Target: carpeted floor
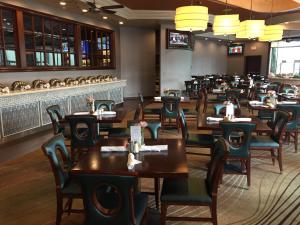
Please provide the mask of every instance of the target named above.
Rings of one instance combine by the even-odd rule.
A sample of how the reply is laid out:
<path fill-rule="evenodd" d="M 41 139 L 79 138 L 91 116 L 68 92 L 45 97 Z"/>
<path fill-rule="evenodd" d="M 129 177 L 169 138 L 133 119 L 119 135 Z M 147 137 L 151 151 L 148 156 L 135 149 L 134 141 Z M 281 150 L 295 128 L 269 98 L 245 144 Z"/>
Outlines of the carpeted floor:
<path fill-rule="evenodd" d="M 246 180 L 246 176 L 232 175 L 225 175 L 218 194 L 218 221 L 220 225 L 300 225 L 300 152 L 294 153 L 294 145 L 284 146 L 284 172 L 280 175 L 278 164 L 272 165 L 271 160 L 252 160 L 251 177 L 252 184 L 248 190 Z M 54 184 L 54 180 L 49 163 L 40 149 L 15 160 L 0 165 L 0 225 L 55 225 L 56 203 Z M 209 157 L 202 157 L 187 155 L 190 175 L 202 177 L 206 174 L 206 165 L 209 160 Z M 203 215 L 209 212 L 207 208 L 183 207 L 169 207 L 169 214 L 196 216 Z M 72 214 L 63 218 L 62 225 L 83 225 L 83 216 Z M 181 137 L 176 131 L 166 131 L 161 135 L 164 137 Z M 147 189 L 152 187 L 152 180 L 143 179 L 142 184 L 143 188 Z M 157 219 L 157 215 L 152 213 L 151 220 L 148 225 L 158 225 Z M 200 224 L 191 222 L 170 222 L 169 224 Z M 154 199 L 150 196 L 149 206 L 154 208 Z M 76 205 L 81 206 L 80 201 Z"/>

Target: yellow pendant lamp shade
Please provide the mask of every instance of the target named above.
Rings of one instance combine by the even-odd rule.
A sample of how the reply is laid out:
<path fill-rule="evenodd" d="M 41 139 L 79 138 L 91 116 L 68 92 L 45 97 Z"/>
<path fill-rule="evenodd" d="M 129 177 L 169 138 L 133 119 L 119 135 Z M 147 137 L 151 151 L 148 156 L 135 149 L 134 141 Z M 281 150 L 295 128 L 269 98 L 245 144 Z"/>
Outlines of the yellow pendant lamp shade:
<path fill-rule="evenodd" d="M 255 38 L 263 36 L 264 32 L 265 25 L 265 21 L 263 20 L 246 20 L 242 22 L 241 21 L 239 30 L 236 35 L 236 38 Z"/>
<path fill-rule="evenodd" d="M 237 14 L 234 14 L 230 15 L 219 15 L 215 16 L 213 25 L 213 29 L 214 35 L 224 35 L 235 34 L 238 32 L 240 24 L 239 15 Z"/>
<path fill-rule="evenodd" d="M 258 39 L 260 40 L 258 41 L 275 41 L 282 40 L 283 32 L 283 26 L 281 25 L 268 25 L 270 26 L 265 26 L 264 35 Z"/>
<path fill-rule="evenodd" d="M 176 10 L 175 22 L 176 26 L 176 30 L 187 31 L 193 31 L 206 30 L 209 17 L 208 12 L 208 8 L 203 6 L 184 6 L 182 7 L 178 7 Z"/>

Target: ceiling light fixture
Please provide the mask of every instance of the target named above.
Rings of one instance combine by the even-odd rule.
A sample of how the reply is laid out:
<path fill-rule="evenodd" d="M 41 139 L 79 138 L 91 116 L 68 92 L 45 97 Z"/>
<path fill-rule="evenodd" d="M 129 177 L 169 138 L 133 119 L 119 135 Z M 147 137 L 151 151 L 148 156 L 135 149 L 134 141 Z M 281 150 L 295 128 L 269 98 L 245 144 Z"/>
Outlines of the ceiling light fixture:
<path fill-rule="evenodd" d="M 265 25 L 265 21 L 263 20 L 252 20 L 252 0 L 251 0 L 250 19 L 251 20 L 246 20 L 240 23 L 240 27 L 236 35 L 237 38 L 247 38 L 252 39 L 250 38 L 255 38 L 263 36 L 264 32 Z"/>
<path fill-rule="evenodd" d="M 109 18 L 107 16 L 103 16 L 102 19 L 107 20 Z"/>
<path fill-rule="evenodd" d="M 67 3 L 63 1 L 60 1 L 59 3 L 60 5 L 65 6 Z"/>
<path fill-rule="evenodd" d="M 119 21 L 119 24 L 121 25 L 125 24 L 121 21 Z"/>
<path fill-rule="evenodd" d="M 269 26 L 265 26 L 264 33 L 264 35 L 260 37 L 259 36 L 259 41 L 270 41 L 268 42 L 282 40 L 283 34 L 283 26 L 281 25 L 267 25 Z M 272 1 L 271 8 L 271 12 L 270 23 L 272 23 L 273 5 L 273 0 Z"/>
<path fill-rule="evenodd" d="M 83 14 L 84 13 L 87 13 L 88 11 L 88 9 L 82 9 Z"/>
<path fill-rule="evenodd" d="M 176 30 L 185 31 L 190 31 L 190 32 L 194 31 L 198 31 L 202 30 L 203 31 L 207 29 L 207 25 L 209 17 L 208 12 L 208 8 L 204 6 L 196 6 L 190 5 L 192 6 L 184 6 L 176 8 L 175 22 L 176 26 Z"/>
<path fill-rule="evenodd" d="M 240 15 L 236 14 L 227 15 L 228 9 L 227 10 L 228 5 L 227 0 L 226 1 L 226 7 L 225 9 L 226 15 L 216 15 L 214 18 L 213 29 L 214 35 L 223 35 L 225 36 L 231 34 L 235 34 L 238 32 L 240 24 L 239 16 Z"/>

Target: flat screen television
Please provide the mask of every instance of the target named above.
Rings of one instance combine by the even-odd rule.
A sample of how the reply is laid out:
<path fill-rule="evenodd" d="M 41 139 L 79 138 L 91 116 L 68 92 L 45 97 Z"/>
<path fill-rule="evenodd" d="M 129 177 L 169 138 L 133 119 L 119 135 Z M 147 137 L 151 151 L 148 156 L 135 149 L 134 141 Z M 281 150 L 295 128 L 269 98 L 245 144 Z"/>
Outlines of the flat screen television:
<path fill-rule="evenodd" d="M 189 32 L 173 30 L 168 29 L 167 32 L 167 38 L 166 36 L 167 42 L 167 46 L 165 46 L 169 49 L 186 49 L 190 50 L 192 48 L 191 45 L 191 32 Z"/>
<path fill-rule="evenodd" d="M 244 50 L 244 45 L 242 44 L 232 44 L 228 46 L 228 55 L 239 55 L 243 54 Z"/>

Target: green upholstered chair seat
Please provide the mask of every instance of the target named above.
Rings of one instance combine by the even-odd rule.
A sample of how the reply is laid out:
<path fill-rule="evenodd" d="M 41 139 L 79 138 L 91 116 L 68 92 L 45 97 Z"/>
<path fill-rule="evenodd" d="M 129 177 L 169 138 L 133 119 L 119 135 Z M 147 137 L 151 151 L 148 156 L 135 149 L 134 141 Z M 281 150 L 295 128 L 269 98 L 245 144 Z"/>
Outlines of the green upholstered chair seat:
<path fill-rule="evenodd" d="M 298 129 L 298 121 L 291 121 L 287 123 L 286 130 L 287 132 L 292 131 L 294 131 Z"/>
<path fill-rule="evenodd" d="M 135 216 L 137 224 L 141 224 L 141 223 L 143 219 L 145 209 L 147 208 L 148 198 L 147 194 L 143 193 L 140 193 L 135 196 Z"/>
<path fill-rule="evenodd" d="M 204 147 L 204 146 L 211 147 L 213 145 L 214 141 L 214 137 L 212 135 L 206 134 L 189 134 L 187 139 L 186 142 L 187 145 L 198 145 Z"/>
<path fill-rule="evenodd" d="M 64 186 L 61 191 L 64 194 L 73 194 L 71 195 L 81 194 L 81 187 L 79 183 L 75 182 L 72 179 L 68 181 Z"/>
<path fill-rule="evenodd" d="M 155 108 L 144 108 L 143 110 L 144 114 L 159 114 L 160 116 L 161 112 L 161 109 Z"/>
<path fill-rule="evenodd" d="M 226 96 L 224 95 L 220 95 L 216 97 L 218 98 L 217 99 L 220 101 L 226 101 Z"/>
<path fill-rule="evenodd" d="M 267 136 L 253 136 L 251 140 L 250 147 L 268 147 L 277 148 L 279 147 L 279 143 L 275 142 L 271 137 Z"/>
<path fill-rule="evenodd" d="M 212 202 L 212 197 L 208 194 L 205 179 L 198 178 L 190 176 L 188 178 L 184 178 L 180 179 L 181 178 L 169 179 L 164 179 L 161 195 L 161 202 L 179 202 L 186 203 L 184 202 L 195 203 L 208 204 Z"/>

